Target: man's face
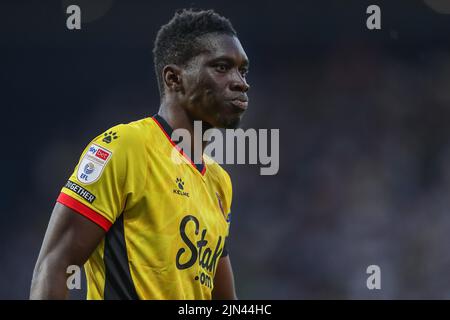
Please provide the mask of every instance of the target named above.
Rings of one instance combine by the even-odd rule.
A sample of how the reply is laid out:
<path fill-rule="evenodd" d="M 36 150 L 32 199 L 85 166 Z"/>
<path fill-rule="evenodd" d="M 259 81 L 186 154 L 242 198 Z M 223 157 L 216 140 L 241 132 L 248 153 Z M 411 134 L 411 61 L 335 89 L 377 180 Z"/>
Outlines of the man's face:
<path fill-rule="evenodd" d="M 240 42 L 236 37 L 227 35 L 207 34 L 198 40 L 204 45 L 205 51 L 193 58 L 182 72 L 182 78 L 185 96 L 185 105 L 191 116 L 195 120 L 201 120 L 213 127 L 226 128 L 236 128 L 238 125 L 247 107 L 248 98 L 246 93 L 249 88 L 245 78 L 248 68 L 248 59 Z"/>

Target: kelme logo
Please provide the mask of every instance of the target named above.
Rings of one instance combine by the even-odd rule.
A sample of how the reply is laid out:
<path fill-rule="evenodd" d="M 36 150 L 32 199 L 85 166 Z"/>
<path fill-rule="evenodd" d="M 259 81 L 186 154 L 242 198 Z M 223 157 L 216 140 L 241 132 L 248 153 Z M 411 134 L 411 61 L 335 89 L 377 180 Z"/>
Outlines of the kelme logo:
<path fill-rule="evenodd" d="M 180 178 L 176 178 L 175 183 L 177 188 L 173 189 L 173 193 L 183 196 L 189 197 L 189 193 L 185 191 L 184 192 L 185 186 L 185 185 L 184 181 Z"/>

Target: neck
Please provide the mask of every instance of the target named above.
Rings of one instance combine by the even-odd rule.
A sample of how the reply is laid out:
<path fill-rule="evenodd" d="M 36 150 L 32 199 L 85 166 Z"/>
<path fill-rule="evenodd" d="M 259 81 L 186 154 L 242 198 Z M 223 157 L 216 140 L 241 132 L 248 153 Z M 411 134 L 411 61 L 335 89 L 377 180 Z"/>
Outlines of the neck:
<path fill-rule="evenodd" d="M 161 104 L 159 109 L 158 114 L 161 117 L 170 125 L 173 130 L 180 129 L 185 129 L 189 131 L 191 139 L 191 150 L 186 150 L 190 155 L 194 155 L 194 145 L 195 141 L 194 132 L 194 123 L 195 119 L 187 112 L 187 110 L 178 104 L 171 103 L 165 100 Z M 201 153 L 202 155 L 207 143 L 207 142 L 202 139 L 204 131 L 205 131 L 211 127 L 209 125 L 202 121 L 201 131 L 201 135 L 200 140 L 202 141 L 201 146 Z M 199 138 L 196 139 L 199 140 Z"/>

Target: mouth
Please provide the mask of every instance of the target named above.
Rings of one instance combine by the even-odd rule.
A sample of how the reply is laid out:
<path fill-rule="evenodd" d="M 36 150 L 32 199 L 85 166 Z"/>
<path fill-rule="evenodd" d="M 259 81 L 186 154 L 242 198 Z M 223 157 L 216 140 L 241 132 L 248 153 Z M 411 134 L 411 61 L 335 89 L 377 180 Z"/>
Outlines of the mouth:
<path fill-rule="evenodd" d="M 247 110 L 248 102 L 247 100 L 236 99 L 234 99 L 230 101 L 231 104 L 237 108 L 243 111 Z"/>

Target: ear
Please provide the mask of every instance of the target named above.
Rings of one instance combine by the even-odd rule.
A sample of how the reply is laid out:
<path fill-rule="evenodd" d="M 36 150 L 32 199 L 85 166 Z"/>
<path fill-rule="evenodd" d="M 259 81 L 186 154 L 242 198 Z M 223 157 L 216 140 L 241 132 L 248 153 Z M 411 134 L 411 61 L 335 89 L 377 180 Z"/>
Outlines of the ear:
<path fill-rule="evenodd" d="M 179 66 L 172 64 L 168 65 L 166 65 L 163 69 L 163 78 L 165 85 L 165 87 L 167 87 L 169 91 L 178 92 L 182 91 L 183 89 L 181 73 L 182 70 Z"/>

